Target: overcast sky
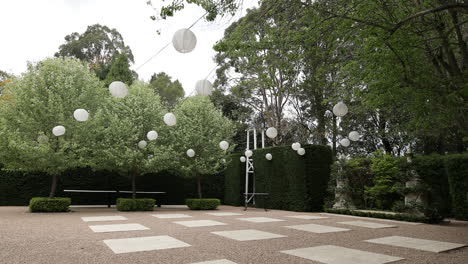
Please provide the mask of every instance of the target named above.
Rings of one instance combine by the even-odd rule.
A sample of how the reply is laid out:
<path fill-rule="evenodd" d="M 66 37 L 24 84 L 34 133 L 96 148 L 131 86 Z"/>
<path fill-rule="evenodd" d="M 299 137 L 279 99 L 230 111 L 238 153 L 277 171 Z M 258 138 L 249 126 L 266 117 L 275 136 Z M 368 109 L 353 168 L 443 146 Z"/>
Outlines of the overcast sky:
<path fill-rule="evenodd" d="M 89 25 L 98 23 L 119 30 L 125 42 L 132 50 L 135 60 L 132 69 L 136 69 L 170 41 L 174 32 L 181 28 L 187 28 L 206 12 L 197 6 L 189 5 L 173 17 L 165 21 L 152 21 L 149 17 L 157 13 L 146 4 L 146 0 L 0 0 L 0 23 L 2 27 L 0 41 L 0 70 L 16 74 L 24 73 L 27 61 L 36 62 L 48 57 L 52 57 L 60 45 L 64 43 L 64 37 L 73 32 L 83 33 Z M 197 35 L 197 46 L 193 52 L 186 54 L 177 53 L 171 45 L 137 71 L 141 79 L 148 80 L 153 73 L 163 71 L 181 82 L 188 96 L 193 90 L 196 81 L 205 78 L 216 65 L 213 61 L 214 52 L 211 47 L 223 36 L 224 30 L 231 23 L 245 13 L 245 9 L 256 5 L 257 0 L 244 0 L 244 11 L 239 12 L 234 18 L 223 18 L 213 22 L 200 21 L 191 29 Z M 215 77 L 214 71 L 208 79 L 212 82 Z M 158 28 L 162 31 L 161 36 L 156 33 Z M 153 0 L 155 4 L 162 0 Z"/>

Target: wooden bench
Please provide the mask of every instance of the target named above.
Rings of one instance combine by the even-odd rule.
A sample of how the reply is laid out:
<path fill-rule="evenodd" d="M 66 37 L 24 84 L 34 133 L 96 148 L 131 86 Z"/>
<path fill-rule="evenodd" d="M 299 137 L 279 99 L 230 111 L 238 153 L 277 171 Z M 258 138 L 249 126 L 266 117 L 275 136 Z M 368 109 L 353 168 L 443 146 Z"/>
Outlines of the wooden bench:
<path fill-rule="evenodd" d="M 133 193 L 132 191 L 128 191 L 110 190 L 79 190 L 67 189 L 63 191 L 65 192 L 78 193 L 106 193 L 107 195 L 107 205 L 109 209 L 111 206 L 111 199 L 110 194 L 115 194 L 115 198 L 116 197 L 121 193 Z M 152 194 L 166 194 L 166 192 L 152 192 L 142 191 L 138 191 L 135 193 Z M 157 206 L 160 207 L 161 207 L 161 199 L 157 200 Z"/>

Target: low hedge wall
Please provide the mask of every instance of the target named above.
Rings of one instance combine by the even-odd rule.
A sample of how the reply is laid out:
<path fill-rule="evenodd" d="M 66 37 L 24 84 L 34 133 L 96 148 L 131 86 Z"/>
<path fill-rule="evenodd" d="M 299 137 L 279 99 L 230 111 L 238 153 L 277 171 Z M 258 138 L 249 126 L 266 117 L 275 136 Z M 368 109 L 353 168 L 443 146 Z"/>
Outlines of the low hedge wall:
<path fill-rule="evenodd" d="M 118 198 L 117 201 L 116 206 L 118 211 L 153 211 L 156 202 L 155 199 L 147 198 L 140 199 L 122 198 Z"/>
<path fill-rule="evenodd" d="M 203 199 L 186 199 L 186 205 L 192 210 L 213 210 L 217 208 L 221 203 L 219 199 L 209 198 L 205 198 Z"/>
<path fill-rule="evenodd" d="M 29 208 L 31 212 L 65 212 L 69 211 L 69 207 L 71 204 L 71 199 L 69 198 L 57 197 L 58 198 L 39 197 L 35 197 L 31 199 L 29 204 Z"/>
<path fill-rule="evenodd" d="M 423 216 L 412 215 L 408 214 L 390 214 L 374 212 L 364 212 L 346 209 L 332 209 L 328 208 L 324 210 L 324 211 L 328 213 L 340 214 L 357 216 L 364 217 L 369 217 L 385 219 L 389 219 L 410 222 L 435 223 L 437 223 L 441 221 L 431 219 Z"/>

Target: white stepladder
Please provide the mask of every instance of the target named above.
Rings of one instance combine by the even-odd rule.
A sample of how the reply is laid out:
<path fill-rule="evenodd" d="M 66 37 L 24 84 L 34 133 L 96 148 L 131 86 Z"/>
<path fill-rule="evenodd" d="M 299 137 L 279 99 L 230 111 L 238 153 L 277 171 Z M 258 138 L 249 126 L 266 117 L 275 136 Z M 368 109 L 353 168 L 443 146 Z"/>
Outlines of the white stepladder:
<path fill-rule="evenodd" d="M 245 203 L 244 206 L 245 206 L 244 210 L 247 210 L 249 202 L 253 204 L 251 205 L 255 205 L 255 196 L 261 196 L 265 197 L 265 201 L 268 197 L 270 193 L 257 193 L 256 191 L 254 169 L 253 159 L 251 155 L 251 157 L 246 157 L 245 187 L 244 198 Z M 257 148 L 257 130 L 254 128 L 246 130 L 247 134 L 247 144 L 246 151 L 250 149 L 250 133 L 253 132 L 253 149 L 256 150 Z M 264 129 L 261 130 L 262 144 L 262 148 L 266 147 L 265 146 L 265 133 Z M 249 180 L 251 174 L 252 176 L 252 192 L 249 192 Z M 266 200 L 265 202 L 265 211 L 267 211 Z"/>

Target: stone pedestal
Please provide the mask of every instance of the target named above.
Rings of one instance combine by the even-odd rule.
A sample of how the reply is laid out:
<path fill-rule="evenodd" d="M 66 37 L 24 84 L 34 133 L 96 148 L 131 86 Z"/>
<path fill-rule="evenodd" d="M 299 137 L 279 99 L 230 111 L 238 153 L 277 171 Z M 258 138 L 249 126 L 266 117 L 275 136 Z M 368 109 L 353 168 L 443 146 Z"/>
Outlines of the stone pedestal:
<path fill-rule="evenodd" d="M 347 181 L 342 179 L 338 179 L 336 180 L 335 199 L 335 203 L 333 206 L 334 209 L 356 209 L 349 195 L 346 191 L 347 183 Z"/>

